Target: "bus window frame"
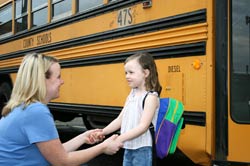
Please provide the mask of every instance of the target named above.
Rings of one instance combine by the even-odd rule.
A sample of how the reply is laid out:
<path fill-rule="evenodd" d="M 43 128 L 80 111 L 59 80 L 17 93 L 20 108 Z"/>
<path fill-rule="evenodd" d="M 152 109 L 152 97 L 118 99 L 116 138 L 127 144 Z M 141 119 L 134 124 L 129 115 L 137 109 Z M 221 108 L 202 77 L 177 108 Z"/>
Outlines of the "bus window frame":
<path fill-rule="evenodd" d="M 233 88 L 237 87 L 237 85 L 232 83 L 234 82 L 233 79 L 235 74 L 237 74 L 237 72 L 234 72 L 233 69 L 234 62 L 233 57 L 238 56 L 234 54 L 233 49 L 235 49 L 234 46 L 233 26 L 233 1 L 235 0 L 230 0 L 230 15 L 229 13 L 230 19 L 230 26 L 229 24 L 230 31 L 229 35 L 230 49 L 230 84 L 230 116 L 232 120 L 236 123 L 241 124 L 250 124 L 250 119 L 246 120 L 243 120 L 243 118 L 240 118 L 244 116 L 243 113 L 239 114 L 239 117 L 236 117 L 235 112 L 239 111 L 239 107 L 238 109 L 234 109 L 233 106 L 234 105 L 233 102 L 236 101 L 232 99 L 236 96 L 233 92 L 234 91 Z M 250 101 L 248 101 L 248 105 L 250 105 Z M 250 46 L 249 47 L 250 49 Z"/>
<path fill-rule="evenodd" d="M 15 33 L 18 33 L 28 30 L 28 21 L 29 17 L 28 19 L 29 15 L 28 6 L 27 4 L 27 11 L 24 13 L 22 13 L 18 15 L 16 15 L 17 5 L 16 6 L 17 1 L 21 1 L 22 3 L 22 0 L 16 0 L 15 3 L 15 8 L 14 6 L 15 13 L 14 17 L 15 27 Z M 17 20 L 21 19 L 25 19 L 23 18 L 27 17 L 26 20 L 27 18 L 26 29 L 21 29 L 23 30 L 18 31 L 17 26 Z M 28 4 L 28 0 L 27 0 L 27 2 Z M 23 24 L 23 21 L 22 22 Z"/>
<path fill-rule="evenodd" d="M 31 14 L 30 12 L 31 18 L 31 28 L 33 28 L 41 26 L 47 24 L 48 22 L 47 17 L 49 16 L 46 16 L 46 23 L 41 25 L 35 26 L 34 25 L 34 17 L 33 19 L 34 13 L 36 13 L 42 10 L 47 8 L 47 13 L 48 15 L 48 10 L 49 6 L 48 5 L 48 0 L 47 2 L 38 6 L 37 6 L 33 9 L 31 4 L 31 12 Z M 33 0 L 31 0 L 31 3 L 32 3 Z"/>
<path fill-rule="evenodd" d="M 73 14 L 72 9 L 72 0 L 71 3 L 71 7 L 69 11 L 65 12 L 55 16 L 52 16 L 53 12 L 53 5 L 57 4 L 63 1 L 64 0 L 52 0 L 51 5 L 51 11 L 52 9 L 51 14 L 51 20 L 52 22 L 63 19 L 64 18 L 71 16 Z"/>
<path fill-rule="evenodd" d="M 76 9 L 77 13 L 82 13 L 93 10 L 99 7 L 104 5 L 104 3 L 97 5 L 87 9 L 83 10 L 79 10 L 79 1 L 82 1 L 80 0 L 76 0 Z"/>
<path fill-rule="evenodd" d="M 11 21 L 11 23 L 11 25 L 13 20 L 13 14 L 12 9 L 13 11 L 13 6 L 12 2 L 8 2 L 10 3 L 7 3 L 4 5 L 0 7 L 0 8 L 2 12 L 2 9 L 10 7 L 11 9 L 10 8 L 11 19 L 10 20 L 6 22 L 4 22 L 0 24 L 0 28 L 3 27 L 1 26 L 9 22 L 10 21 Z M 12 35 L 13 27 L 13 25 L 12 25 L 11 26 L 11 31 L 3 34 L 0 34 L 0 39 L 3 38 L 7 37 Z"/>

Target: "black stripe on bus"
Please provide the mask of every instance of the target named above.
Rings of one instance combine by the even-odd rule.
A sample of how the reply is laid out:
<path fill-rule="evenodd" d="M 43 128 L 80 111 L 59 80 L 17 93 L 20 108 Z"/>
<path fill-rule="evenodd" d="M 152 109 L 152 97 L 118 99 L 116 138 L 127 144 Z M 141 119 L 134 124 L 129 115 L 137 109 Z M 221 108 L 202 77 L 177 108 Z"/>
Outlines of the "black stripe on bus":
<path fill-rule="evenodd" d="M 108 117 L 113 118 L 117 117 L 122 109 L 122 107 L 109 106 L 91 105 L 77 104 L 57 103 L 49 103 L 48 105 L 51 111 L 54 112 L 65 112 L 75 114 L 85 115 L 96 116 Z M 204 112 L 197 112 L 187 111 L 185 110 L 183 114 L 184 120 L 184 124 L 200 126 L 205 126 L 206 122 L 206 113 Z"/>
<path fill-rule="evenodd" d="M 89 44 L 106 40 L 110 40 L 112 39 L 131 36 L 139 34 L 167 29 L 171 28 L 200 23 L 206 21 L 206 9 L 196 11 L 192 12 L 178 15 L 161 19 L 139 24 L 134 25 L 109 31 L 99 33 L 85 36 L 60 42 L 29 49 L 24 50 L 13 53 L 4 54 L 0 56 L 0 60 L 2 60 L 19 57 L 22 56 L 27 53 L 32 52 L 47 52 L 56 50 L 63 49 L 76 46 Z M 28 31 L 29 36 L 30 35 Z"/>
<path fill-rule="evenodd" d="M 187 111 L 185 110 L 183 114 L 184 120 L 185 120 L 185 124 L 195 125 L 202 126 L 206 126 L 206 113 L 204 112 L 199 112 Z"/>
<path fill-rule="evenodd" d="M 153 55 L 155 59 L 159 59 L 174 58 L 190 56 L 198 56 L 205 55 L 206 53 L 206 42 L 199 42 L 197 43 L 192 43 L 179 45 L 156 48 L 143 50 L 144 52 L 148 52 L 152 54 Z M 90 57 L 86 57 L 79 59 L 74 59 L 70 60 L 60 61 L 60 64 L 62 68 L 76 67 L 85 66 L 95 65 L 106 64 L 119 63 L 124 62 L 125 59 L 129 56 L 137 52 L 138 52 L 138 50 L 136 51 L 127 52 L 114 54 L 95 56 Z M 3 73 L 13 73 L 17 71 L 19 67 L 12 67 L 10 68 L 0 69 L 0 74 Z"/>
<path fill-rule="evenodd" d="M 187 44 L 172 46 L 163 47 L 151 49 L 147 49 L 143 50 L 143 52 L 147 52 L 152 54 L 153 55 L 155 59 L 176 58 L 181 57 L 192 56 L 205 55 L 205 49 L 206 51 L 205 42 L 198 42 L 200 43 L 195 43 Z M 116 63 L 124 62 L 126 58 L 138 52 L 138 50 L 136 51 L 127 52 L 114 54 L 99 56 L 95 56 L 72 60 L 61 61 L 60 63 L 63 68 L 70 67 L 86 66 L 93 65 Z"/>

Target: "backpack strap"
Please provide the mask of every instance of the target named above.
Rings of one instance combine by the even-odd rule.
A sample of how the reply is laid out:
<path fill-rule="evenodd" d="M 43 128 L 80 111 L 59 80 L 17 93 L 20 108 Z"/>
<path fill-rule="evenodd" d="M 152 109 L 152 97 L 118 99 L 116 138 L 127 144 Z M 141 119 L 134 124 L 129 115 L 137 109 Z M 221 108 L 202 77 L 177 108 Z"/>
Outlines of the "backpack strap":
<path fill-rule="evenodd" d="M 149 130 L 151 134 L 152 140 L 152 166 L 157 166 L 157 160 L 156 151 L 155 136 L 155 132 L 154 127 L 152 123 L 152 121 L 149 127 Z M 142 108 L 144 109 L 145 102 L 146 98 L 148 95 L 148 94 L 154 92 L 152 91 L 148 91 L 144 98 L 143 97 Z"/>
<path fill-rule="evenodd" d="M 143 99 L 142 106 L 143 110 L 144 108 L 146 97 L 149 95 L 147 94 L 154 92 L 152 91 L 148 91 Z"/>
<path fill-rule="evenodd" d="M 144 109 L 145 101 L 147 96 L 149 95 L 147 94 L 154 92 L 152 91 L 148 91 L 144 98 L 143 97 L 142 107 L 144 111 Z M 152 135 L 151 129 L 153 129 L 154 132 L 154 127 L 152 123 L 152 121 L 149 128 Z M 153 134 L 153 136 L 154 136 L 154 135 Z"/>
<path fill-rule="evenodd" d="M 142 106 L 143 110 L 144 108 L 146 98 L 147 97 L 149 92 L 148 91 L 143 99 Z"/>

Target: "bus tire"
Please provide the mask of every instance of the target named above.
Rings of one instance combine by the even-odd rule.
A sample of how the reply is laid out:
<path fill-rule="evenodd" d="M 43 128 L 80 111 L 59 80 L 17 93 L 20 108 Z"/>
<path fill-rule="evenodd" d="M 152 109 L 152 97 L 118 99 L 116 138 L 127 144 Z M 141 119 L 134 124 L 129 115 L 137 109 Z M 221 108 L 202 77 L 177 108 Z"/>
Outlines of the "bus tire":
<path fill-rule="evenodd" d="M 74 114 L 66 112 L 62 112 L 54 110 L 51 110 L 52 115 L 53 113 L 54 120 L 58 120 L 62 122 L 67 122 L 71 121 L 76 117 L 78 117 Z"/>
<path fill-rule="evenodd" d="M 1 117 L 3 107 L 4 107 L 7 102 L 10 98 L 11 92 L 11 87 L 7 82 L 3 82 L 1 83 L 0 84 L 0 114 L 1 112 L 0 117 Z"/>
<path fill-rule="evenodd" d="M 89 120 L 88 119 L 87 115 L 83 115 L 82 118 L 84 124 L 87 130 L 88 129 L 89 130 L 94 128 L 91 124 Z"/>

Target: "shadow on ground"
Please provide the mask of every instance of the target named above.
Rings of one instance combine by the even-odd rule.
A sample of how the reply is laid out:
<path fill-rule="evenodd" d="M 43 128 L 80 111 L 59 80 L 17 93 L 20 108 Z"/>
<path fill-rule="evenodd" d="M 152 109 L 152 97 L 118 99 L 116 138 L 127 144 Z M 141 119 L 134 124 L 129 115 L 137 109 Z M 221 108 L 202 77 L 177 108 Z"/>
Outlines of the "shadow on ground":
<path fill-rule="evenodd" d="M 117 154 L 111 156 L 103 154 L 98 156 L 86 164 L 88 166 L 122 166 L 123 150 L 122 148 Z M 164 166 L 168 165 L 175 166 L 194 166 L 195 164 L 190 160 L 178 149 L 177 149 L 175 153 L 172 155 L 167 155 L 169 156 L 163 159 L 157 159 L 157 166 Z M 58 131 L 62 142 L 65 142 L 70 139 L 83 132 L 84 132 L 84 129 L 78 129 L 66 128 L 63 129 L 59 129 Z M 89 145 L 85 145 L 80 148 L 80 149 L 84 149 L 90 147 Z"/>

